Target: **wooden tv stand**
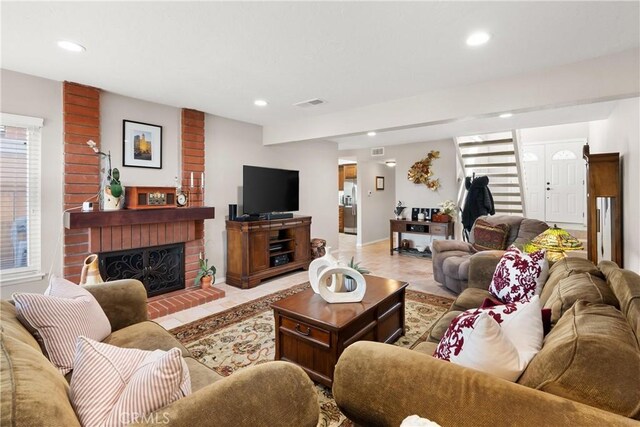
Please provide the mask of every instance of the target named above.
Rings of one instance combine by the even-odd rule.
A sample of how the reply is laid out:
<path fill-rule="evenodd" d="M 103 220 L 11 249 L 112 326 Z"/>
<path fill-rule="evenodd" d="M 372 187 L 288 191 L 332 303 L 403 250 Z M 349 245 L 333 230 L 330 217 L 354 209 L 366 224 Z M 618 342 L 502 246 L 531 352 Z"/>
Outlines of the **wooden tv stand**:
<path fill-rule="evenodd" d="M 226 283 L 235 286 L 245 289 L 257 286 L 263 280 L 280 274 L 299 269 L 308 269 L 311 260 L 310 233 L 311 217 L 305 216 L 296 216 L 287 219 L 252 221 L 242 222 L 226 220 L 227 242 L 227 258 Z M 286 263 L 276 266 L 276 260 L 287 259 Z"/>

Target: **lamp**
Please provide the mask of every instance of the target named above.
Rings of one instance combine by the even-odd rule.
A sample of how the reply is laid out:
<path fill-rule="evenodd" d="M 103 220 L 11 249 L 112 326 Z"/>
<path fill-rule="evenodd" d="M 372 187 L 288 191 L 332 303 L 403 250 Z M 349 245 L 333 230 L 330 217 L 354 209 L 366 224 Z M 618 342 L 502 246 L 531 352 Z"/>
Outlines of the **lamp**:
<path fill-rule="evenodd" d="M 539 250 L 543 248 L 547 250 L 547 259 L 550 261 L 557 261 L 567 256 L 564 252 L 574 250 L 582 250 L 583 246 L 580 241 L 565 230 L 558 227 L 554 223 L 554 227 L 548 229 L 534 238 L 529 245 Z"/>

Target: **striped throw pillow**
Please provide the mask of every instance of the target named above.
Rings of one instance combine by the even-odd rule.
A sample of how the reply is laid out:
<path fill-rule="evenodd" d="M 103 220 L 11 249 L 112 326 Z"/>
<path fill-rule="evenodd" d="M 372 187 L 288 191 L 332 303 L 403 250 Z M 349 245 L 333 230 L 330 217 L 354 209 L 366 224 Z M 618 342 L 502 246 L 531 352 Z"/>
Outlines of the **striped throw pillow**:
<path fill-rule="evenodd" d="M 12 297 L 15 302 L 17 317 L 22 324 L 31 332 L 39 343 L 45 355 L 56 368 L 64 375 L 73 370 L 73 361 L 76 342 L 79 336 L 83 335 L 96 340 L 101 341 L 111 333 L 111 325 L 105 313 L 95 298 L 84 288 L 62 278 L 52 277 L 49 286 L 44 294 L 14 293 Z"/>
<path fill-rule="evenodd" d="M 114 426 L 129 425 L 139 419 L 149 419 L 145 416 L 191 393 L 191 382 L 188 368 L 179 349 L 147 351 L 135 349 L 122 348 L 80 337 L 77 344 L 74 364 L 75 368 L 70 385 L 70 398 L 82 426 Z"/>
<path fill-rule="evenodd" d="M 474 240 L 473 246 L 477 251 L 492 250 L 505 250 L 510 230 L 510 225 L 506 224 L 499 224 L 495 225 L 483 220 L 479 219 L 474 224 L 473 234 Z"/>

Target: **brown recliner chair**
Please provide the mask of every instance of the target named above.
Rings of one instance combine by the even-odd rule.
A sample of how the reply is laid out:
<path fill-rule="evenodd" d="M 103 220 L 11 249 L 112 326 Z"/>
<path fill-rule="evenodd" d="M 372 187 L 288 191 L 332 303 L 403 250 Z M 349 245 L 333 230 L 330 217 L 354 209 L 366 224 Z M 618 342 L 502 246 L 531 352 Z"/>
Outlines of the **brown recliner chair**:
<path fill-rule="evenodd" d="M 470 259 L 477 251 L 472 247 L 475 223 L 470 232 L 470 243 L 453 240 L 435 240 L 432 245 L 432 256 L 434 276 L 435 280 L 443 285 L 448 289 L 458 294 L 467 288 L 469 265 Z M 510 224 L 510 231 L 507 241 L 507 247 L 513 243 L 520 248 L 539 234 L 549 228 L 546 223 L 535 219 L 530 219 L 517 216 L 501 215 L 479 217 L 476 221 L 482 219 L 492 224 Z"/>

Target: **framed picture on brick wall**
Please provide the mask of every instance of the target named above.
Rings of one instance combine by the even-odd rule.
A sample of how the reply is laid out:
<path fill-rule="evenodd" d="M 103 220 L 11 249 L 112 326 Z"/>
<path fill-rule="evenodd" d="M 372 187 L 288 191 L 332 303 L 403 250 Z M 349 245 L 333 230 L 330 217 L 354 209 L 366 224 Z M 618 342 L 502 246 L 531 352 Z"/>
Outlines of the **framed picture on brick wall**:
<path fill-rule="evenodd" d="M 162 126 L 155 125 L 127 120 L 123 120 L 123 166 L 130 167 L 140 167 L 162 169 Z"/>

